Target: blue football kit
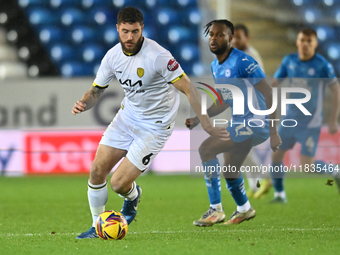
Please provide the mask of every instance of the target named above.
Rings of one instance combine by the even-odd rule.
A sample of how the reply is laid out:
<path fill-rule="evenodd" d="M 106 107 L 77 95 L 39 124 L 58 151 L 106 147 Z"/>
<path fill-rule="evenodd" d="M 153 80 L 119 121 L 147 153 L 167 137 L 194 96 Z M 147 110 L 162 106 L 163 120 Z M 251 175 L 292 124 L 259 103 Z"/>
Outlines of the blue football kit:
<path fill-rule="evenodd" d="M 315 154 L 320 133 L 323 117 L 322 111 L 324 95 L 326 86 L 333 86 L 336 82 L 336 78 L 333 67 L 325 58 L 318 54 L 315 54 L 309 61 L 301 61 L 297 53 L 295 54 L 287 55 L 283 60 L 280 66 L 274 76 L 277 79 L 290 78 L 290 86 L 306 88 L 311 92 L 311 99 L 302 105 L 312 114 L 310 115 L 305 115 L 295 104 L 289 104 L 286 115 L 282 119 L 294 119 L 297 123 L 296 127 L 286 127 L 280 126 L 278 131 L 282 141 L 280 148 L 282 150 L 286 150 L 291 149 L 297 141 L 302 144 L 301 153 L 303 155 L 313 157 Z M 294 99 L 305 97 L 305 95 L 301 93 L 290 93 L 289 98 Z"/>
<path fill-rule="evenodd" d="M 252 57 L 237 49 L 232 49 L 229 56 L 222 64 L 216 59 L 211 63 L 211 68 L 215 82 L 215 84 L 230 84 L 235 86 L 241 90 L 244 97 L 244 114 L 240 115 L 234 114 L 234 106 L 233 97 L 235 97 L 231 91 L 226 88 L 217 88 L 216 90 L 220 91 L 223 97 L 224 102 L 232 108 L 232 119 L 227 128 L 228 131 L 232 140 L 237 143 L 252 138 L 252 146 L 258 145 L 268 139 L 269 135 L 269 123 L 267 115 L 256 115 L 251 112 L 248 106 L 248 97 L 252 97 L 253 107 L 258 110 L 267 110 L 264 97 L 260 92 L 252 87 L 265 78 L 265 75 L 257 63 Z M 248 95 L 248 88 L 252 88 L 252 94 Z"/>

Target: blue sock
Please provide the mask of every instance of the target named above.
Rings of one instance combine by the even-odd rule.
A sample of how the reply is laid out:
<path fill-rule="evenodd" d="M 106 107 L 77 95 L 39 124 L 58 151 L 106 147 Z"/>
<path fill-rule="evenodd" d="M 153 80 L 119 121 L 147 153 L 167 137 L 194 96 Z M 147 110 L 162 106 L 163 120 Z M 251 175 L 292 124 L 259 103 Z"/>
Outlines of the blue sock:
<path fill-rule="evenodd" d="M 208 167 L 212 167 L 213 171 L 208 172 L 207 170 L 205 173 L 205 180 L 208 191 L 210 204 L 212 205 L 221 203 L 221 195 L 220 174 L 220 165 L 218 159 L 214 159 L 206 162 L 202 162 L 203 167 L 208 170 Z"/>
<path fill-rule="evenodd" d="M 315 164 L 315 167 L 316 173 L 323 174 L 329 174 L 336 175 L 337 173 L 336 169 L 335 171 L 336 164 L 331 164 L 333 165 L 328 164 L 321 160 L 316 160 L 314 164 Z"/>
<path fill-rule="evenodd" d="M 248 200 L 244 186 L 244 182 L 241 172 L 240 175 L 237 179 L 230 181 L 232 180 L 226 180 L 227 184 L 227 188 L 228 188 L 234 200 L 238 206 L 244 205 Z"/>
<path fill-rule="evenodd" d="M 284 186 L 283 181 L 284 183 L 284 177 L 285 173 L 284 172 L 279 170 L 280 171 L 274 170 L 277 169 L 281 169 L 281 165 L 283 168 L 283 163 L 282 162 L 278 163 L 271 163 L 272 169 L 270 173 L 272 181 L 273 186 L 276 192 L 280 192 L 284 191 Z"/>

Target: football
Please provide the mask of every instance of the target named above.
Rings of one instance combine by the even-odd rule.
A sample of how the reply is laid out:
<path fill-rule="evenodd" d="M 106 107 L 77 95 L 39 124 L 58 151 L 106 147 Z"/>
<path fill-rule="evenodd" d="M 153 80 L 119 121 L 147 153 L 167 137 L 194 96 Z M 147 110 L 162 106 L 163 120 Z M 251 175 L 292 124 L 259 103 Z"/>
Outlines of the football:
<path fill-rule="evenodd" d="M 128 224 L 124 216 L 120 212 L 113 210 L 109 210 L 111 211 L 106 211 L 99 215 L 95 225 L 96 232 L 99 237 L 104 240 L 115 240 L 124 238 L 127 232 L 128 228 Z"/>

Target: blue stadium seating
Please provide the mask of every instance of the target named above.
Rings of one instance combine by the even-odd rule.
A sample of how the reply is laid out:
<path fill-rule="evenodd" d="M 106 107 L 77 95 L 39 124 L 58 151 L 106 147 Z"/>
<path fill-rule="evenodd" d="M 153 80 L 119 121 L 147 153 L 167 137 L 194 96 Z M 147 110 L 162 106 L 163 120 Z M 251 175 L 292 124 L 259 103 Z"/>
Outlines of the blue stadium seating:
<path fill-rule="evenodd" d="M 63 26 L 71 26 L 79 24 L 80 25 L 87 24 L 88 19 L 89 20 L 86 14 L 80 10 L 75 8 L 69 8 L 62 10 L 60 14 L 60 20 Z"/>
<path fill-rule="evenodd" d="M 42 25 L 46 25 L 57 24 L 58 22 L 58 17 L 54 15 L 53 15 L 52 11 L 46 8 L 36 7 L 32 8 L 28 10 L 28 15 L 29 21 L 34 27 L 38 27 Z"/>
<path fill-rule="evenodd" d="M 327 49 L 328 58 L 331 60 L 339 60 L 340 58 L 340 45 L 337 43 L 333 43 L 329 45 Z"/>
<path fill-rule="evenodd" d="M 90 9 L 94 8 L 99 7 L 103 8 L 108 9 L 112 2 L 112 0 L 81 0 L 81 4 L 82 8 L 86 9 Z"/>
<path fill-rule="evenodd" d="M 98 8 L 91 11 L 90 12 L 91 19 L 94 24 L 101 25 L 111 24 L 112 25 L 116 24 L 116 21 L 117 13 L 115 13 L 107 9 L 100 7 L 102 8 Z"/>
<path fill-rule="evenodd" d="M 93 65 L 89 64 L 85 64 L 81 62 L 65 62 L 61 67 L 61 75 L 64 77 L 84 76 L 92 75 L 93 71 Z"/>
<path fill-rule="evenodd" d="M 20 7 L 26 9 L 26 8 L 37 7 L 45 7 L 47 5 L 47 1 L 45 0 L 18 0 L 18 3 Z"/>
<path fill-rule="evenodd" d="M 85 45 L 81 50 L 82 58 L 84 62 L 91 63 L 97 62 L 101 60 L 104 56 L 106 52 L 105 51 L 105 50 L 101 45 L 97 44 L 88 44 L 90 45 Z"/>
<path fill-rule="evenodd" d="M 72 31 L 71 33 L 72 41 L 74 44 L 78 44 L 93 42 L 98 41 L 98 39 L 96 36 L 96 32 L 94 29 L 89 26 L 76 26 Z"/>
<path fill-rule="evenodd" d="M 65 33 L 60 27 L 56 26 L 45 26 L 40 30 L 39 35 L 40 41 L 44 44 L 49 44 L 53 42 L 54 43 L 58 42 L 65 41 Z"/>
<path fill-rule="evenodd" d="M 144 36 L 154 40 L 172 53 L 176 59 L 185 65 L 187 74 L 198 73 L 203 70 L 198 62 L 200 58 L 198 47 L 199 36 L 198 31 L 202 15 L 197 6 L 196 0 L 112 0 L 17 0 L 26 13 L 41 42 L 49 53 L 52 60 L 57 66 L 64 77 L 83 75 L 93 75 L 106 51 L 119 42 L 116 27 L 116 22 L 118 11 L 125 6 L 133 6 L 141 10 L 144 16 Z M 85 67 L 82 71 L 80 66 L 83 62 Z M 193 68 L 194 64 L 198 71 L 194 72 Z"/>
<path fill-rule="evenodd" d="M 71 60 L 75 60 L 79 59 L 79 55 L 77 51 L 77 48 L 73 47 L 72 46 L 68 44 L 61 43 L 59 44 L 55 44 L 51 46 L 50 50 L 50 54 L 52 58 L 53 61 L 58 64 L 67 61 Z"/>
<path fill-rule="evenodd" d="M 315 29 L 317 33 L 319 42 L 329 42 L 331 40 L 336 40 L 338 36 L 335 28 L 331 26 L 317 26 Z"/>
<path fill-rule="evenodd" d="M 115 25 L 109 25 L 105 27 L 100 31 L 100 37 L 103 38 L 104 42 L 108 47 L 111 47 L 120 41 L 118 39 L 118 34 L 117 29 Z"/>
<path fill-rule="evenodd" d="M 49 0 L 49 4 L 53 9 L 70 8 L 79 8 L 80 6 L 80 0 Z"/>

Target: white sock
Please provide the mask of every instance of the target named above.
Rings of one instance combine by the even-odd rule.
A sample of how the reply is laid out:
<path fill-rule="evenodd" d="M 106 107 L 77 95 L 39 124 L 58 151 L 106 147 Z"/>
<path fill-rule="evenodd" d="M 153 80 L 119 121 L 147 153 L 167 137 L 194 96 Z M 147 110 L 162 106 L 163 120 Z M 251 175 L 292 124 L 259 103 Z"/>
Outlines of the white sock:
<path fill-rule="evenodd" d="M 220 203 L 216 204 L 210 204 L 210 207 L 214 209 L 219 212 L 223 212 L 222 204 Z"/>
<path fill-rule="evenodd" d="M 138 192 L 136 186 L 137 186 L 135 181 L 134 183 L 133 181 L 132 186 L 132 188 L 125 194 L 119 194 L 119 196 L 131 201 L 137 198 L 138 194 Z"/>
<path fill-rule="evenodd" d="M 274 192 L 274 197 L 279 197 L 285 199 L 286 198 L 286 194 L 285 191 L 280 191 L 282 192 Z"/>
<path fill-rule="evenodd" d="M 250 203 L 248 200 L 246 203 L 240 206 L 237 206 L 237 211 L 241 213 L 244 213 L 248 211 L 251 207 Z"/>
<path fill-rule="evenodd" d="M 104 183 L 99 185 L 94 185 L 89 182 L 88 183 L 88 199 L 92 216 L 93 222 L 92 226 L 95 226 L 95 223 L 99 215 L 105 211 L 105 207 L 108 197 L 108 195 L 107 182 Z"/>

